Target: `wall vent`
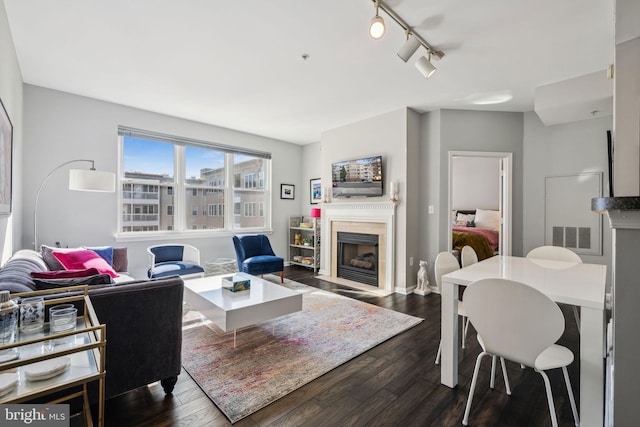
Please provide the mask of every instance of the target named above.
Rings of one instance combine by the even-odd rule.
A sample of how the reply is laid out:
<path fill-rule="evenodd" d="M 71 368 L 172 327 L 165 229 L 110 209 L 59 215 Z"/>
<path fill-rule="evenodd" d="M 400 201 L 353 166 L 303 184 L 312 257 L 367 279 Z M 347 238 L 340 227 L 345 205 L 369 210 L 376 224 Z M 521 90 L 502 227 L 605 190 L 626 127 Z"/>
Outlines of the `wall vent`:
<path fill-rule="evenodd" d="M 576 249 L 591 249 L 591 228 L 587 227 L 572 227 L 552 226 L 552 245 Z"/>

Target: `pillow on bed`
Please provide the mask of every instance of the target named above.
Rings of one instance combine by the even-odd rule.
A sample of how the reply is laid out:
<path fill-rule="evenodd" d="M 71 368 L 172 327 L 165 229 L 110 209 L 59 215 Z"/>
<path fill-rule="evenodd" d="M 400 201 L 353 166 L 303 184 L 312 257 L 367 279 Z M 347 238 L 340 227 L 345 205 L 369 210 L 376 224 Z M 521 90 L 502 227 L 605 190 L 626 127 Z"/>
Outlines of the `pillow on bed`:
<path fill-rule="evenodd" d="M 474 222 L 476 215 L 472 214 L 457 213 L 456 220 L 456 225 L 468 226 Z"/>
<path fill-rule="evenodd" d="M 475 222 L 476 227 L 492 229 L 492 230 L 499 231 L 500 227 L 500 212 L 496 210 L 490 210 L 476 209 Z"/>

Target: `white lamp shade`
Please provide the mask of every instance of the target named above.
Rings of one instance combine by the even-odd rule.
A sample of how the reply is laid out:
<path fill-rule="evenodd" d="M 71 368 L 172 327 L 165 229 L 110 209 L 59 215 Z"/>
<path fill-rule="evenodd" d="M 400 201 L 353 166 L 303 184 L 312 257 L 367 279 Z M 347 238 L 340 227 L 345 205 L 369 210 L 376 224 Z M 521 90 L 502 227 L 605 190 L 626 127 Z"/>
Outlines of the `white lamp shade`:
<path fill-rule="evenodd" d="M 409 36 L 409 37 L 397 53 L 398 56 L 406 63 L 410 57 L 414 54 L 421 45 L 419 41 L 413 36 Z"/>
<path fill-rule="evenodd" d="M 383 18 L 377 15 L 371 20 L 369 31 L 370 36 L 374 39 L 380 39 L 384 35 L 385 31 L 385 26 Z"/>
<path fill-rule="evenodd" d="M 69 190 L 85 191 L 114 192 L 115 190 L 115 174 L 110 172 L 82 169 L 71 169 L 69 172 Z"/>
<path fill-rule="evenodd" d="M 426 78 L 430 78 L 437 70 L 426 57 L 423 56 L 417 61 L 415 65 L 416 67 L 422 75 Z"/>

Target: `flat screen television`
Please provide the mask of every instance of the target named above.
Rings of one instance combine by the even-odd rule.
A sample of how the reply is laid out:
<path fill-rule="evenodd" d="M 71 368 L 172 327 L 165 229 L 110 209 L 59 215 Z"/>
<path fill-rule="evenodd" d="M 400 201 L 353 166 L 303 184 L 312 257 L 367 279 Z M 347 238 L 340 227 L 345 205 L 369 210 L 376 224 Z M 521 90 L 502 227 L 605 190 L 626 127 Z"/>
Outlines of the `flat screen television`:
<path fill-rule="evenodd" d="M 353 197 L 379 197 L 383 195 L 383 179 L 382 156 L 371 157 L 332 163 L 332 195 L 334 198 Z"/>

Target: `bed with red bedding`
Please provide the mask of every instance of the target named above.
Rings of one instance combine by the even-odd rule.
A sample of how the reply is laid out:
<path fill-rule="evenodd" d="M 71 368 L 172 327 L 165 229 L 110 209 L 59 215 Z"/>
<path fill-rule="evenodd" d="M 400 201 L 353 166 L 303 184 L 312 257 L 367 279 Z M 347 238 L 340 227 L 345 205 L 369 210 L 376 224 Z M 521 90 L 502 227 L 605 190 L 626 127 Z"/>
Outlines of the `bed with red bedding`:
<path fill-rule="evenodd" d="M 492 229 L 476 227 L 470 227 L 458 225 L 452 225 L 452 231 L 462 233 L 477 235 L 484 237 L 489 245 L 493 252 L 497 251 L 499 244 L 499 235 L 498 231 Z"/>

